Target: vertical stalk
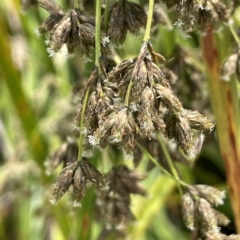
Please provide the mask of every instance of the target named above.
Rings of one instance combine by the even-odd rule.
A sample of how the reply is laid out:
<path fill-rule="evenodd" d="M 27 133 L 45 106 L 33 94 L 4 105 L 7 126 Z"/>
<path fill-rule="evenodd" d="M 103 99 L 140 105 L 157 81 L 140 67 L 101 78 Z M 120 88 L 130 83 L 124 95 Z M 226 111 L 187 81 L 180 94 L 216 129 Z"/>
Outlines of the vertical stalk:
<path fill-rule="evenodd" d="M 143 40 L 144 42 L 148 42 L 150 39 L 151 28 L 153 16 L 154 4 L 154 0 L 149 0 L 148 12 L 147 17 L 147 22 L 144 36 Z"/>
<path fill-rule="evenodd" d="M 83 4 L 83 0 L 74 0 L 74 8 L 78 9 L 82 12 L 84 9 Z"/>
<path fill-rule="evenodd" d="M 79 146 L 78 155 L 78 161 L 81 161 L 82 160 L 83 144 L 84 136 L 83 132 L 84 118 L 87 105 L 88 101 L 89 94 L 90 90 L 90 87 L 89 84 L 84 95 L 83 103 L 82 108 L 80 120 L 80 127 L 79 125 L 80 134 L 78 142 L 78 148 Z"/>
<path fill-rule="evenodd" d="M 229 192 L 234 214 L 237 231 L 240 233 L 240 187 L 239 189 L 240 181 L 240 115 L 239 110 L 240 108 L 238 100 L 236 80 L 233 78 L 228 82 L 220 80 L 220 60 L 218 48 L 214 40 L 212 29 L 209 29 L 206 36 L 204 36 L 202 40 L 203 48 L 203 54 L 205 58 L 208 78 L 209 92 L 212 106 L 216 120 L 216 125 L 218 138 L 221 154 L 225 164 L 227 181 L 229 189 Z M 220 42 L 221 46 L 223 46 L 223 42 Z"/>
<path fill-rule="evenodd" d="M 106 33 L 108 29 L 108 22 L 109 12 L 110 0 L 106 0 L 105 10 L 104 15 L 104 27 Z"/>
<path fill-rule="evenodd" d="M 96 11 L 95 28 L 95 66 L 98 67 L 98 71 L 100 71 L 99 63 L 99 59 L 101 55 L 101 8 L 102 0 L 96 0 Z"/>
<path fill-rule="evenodd" d="M 95 16 L 96 14 L 95 25 L 95 66 L 96 66 L 98 70 L 98 75 L 100 72 L 99 60 L 101 53 L 101 5 L 102 1 L 100 0 L 96 0 L 96 11 Z M 83 132 L 84 118 L 87 105 L 90 91 L 90 86 L 91 84 L 88 84 L 87 88 L 85 92 L 83 102 L 80 120 L 79 130 L 80 128 L 80 134 L 78 142 L 79 149 L 78 154 L 78 161 L 81 161 L 82 159 L 83 145 L 84 136 Z M 91 77 L 90 75 L 89 83 L 92 82 L 91 81 Z"/>

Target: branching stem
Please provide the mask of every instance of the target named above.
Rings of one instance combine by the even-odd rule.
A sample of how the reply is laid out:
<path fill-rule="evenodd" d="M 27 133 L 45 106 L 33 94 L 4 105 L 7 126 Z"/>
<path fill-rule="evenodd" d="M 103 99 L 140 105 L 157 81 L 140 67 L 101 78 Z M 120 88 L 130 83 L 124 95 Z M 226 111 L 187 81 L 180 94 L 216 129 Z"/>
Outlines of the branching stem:
<path fill-rule="evenodd" d="M 160 168 L 162 172 L 175 181 L 179 184 L 179 186 L 187 187 L 190 186 L 186 183 L 182 181 L 178 178 L 177 178 L 174 176 L 161 166 L 157 160 L 143 147 L 137 142 L 136 145 L 137 143 L 137 145 L 141 150 L 154 164 Z"/>
<path fill-rule="evenodd" d="M 163 151 L 164 155 L 166 159 L 172 174 L 173 174 L 174 178 L 176 178 L 179 182 L 180 180 L 180 178 L 175 166 L 171 157 L 162 138 L 159 134 L 158 136 L 158 140 L 160 144 Z M 178 189 L 180 194 L 182 195 L 183 193 L 182 189 L 180 184 L 178 184 Z"/>

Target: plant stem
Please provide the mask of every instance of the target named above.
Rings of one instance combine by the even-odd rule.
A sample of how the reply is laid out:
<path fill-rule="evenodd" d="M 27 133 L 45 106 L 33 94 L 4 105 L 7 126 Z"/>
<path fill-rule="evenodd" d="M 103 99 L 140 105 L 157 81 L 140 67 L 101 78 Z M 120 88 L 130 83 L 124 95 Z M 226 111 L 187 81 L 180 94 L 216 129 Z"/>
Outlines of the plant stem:
<path fill-rule="evenodd" d="M 82 159 L 83 146 L 83 142 L 84 136 L 83 131 L 84 117 L 88 101 L 89 94 L 90 90 L 90 86 L 88 84 L 88 86 L 85 93 L 82 107 L 81 115 L 80 120 L 80 124 L 79 128 L 80 130 L 80 134 L 78 144 L 79 149 L 78 152 L 78 161 L 81 161 Z"/>
<path fill-rule="evenodd" d="M 132 79 L 131 79 L 128 85 L 128 88 L 126 93 L 125 102 L 125 106 L 129 106 L 129 100 L 131 91 L 133 84 Z"/>
<path fill-rule="evenodd" d="M 101 53 L 101 2 L 103 1 L 99 0 L 96 0 L 96 9 L 95 36 L 95 66 L 96 66 L 98 70 L 98 74 L 100 74 L 100 67 L 99 60 Z M 79 125 L 80 130 L 80 134 L 78 144 L 79 148 L 78 155 L 78 161 L 82 161 L 83 143 L 84 136 L 83 132 L 84 118 L 87 105 L 90 91 L 91 81 L 91 77 L 90 75 L 89 83 L 87 86 L 87 88 L 84 97 L 81 114 L 80 121 L 80 127 Z"/>
<path fill-rule="evenodd" d="M 79 7 L 79 0 L 74 0 L 74 8 L 78 9 Z"/>
<path fill-rule="evenodd" d="M 101 8 L 102 0 L 96 0 L 96 11 L 95 16 L 96 14 L 95 25 L 95 66 L 98 67 L 99 72 L 100 70 L 99 59 L 101 55 Z"/>
<path fill-rule="evenodd" d="M 237 43 L 240 44 L 240 40 L 233 26 L 233 24 L 229 24 L 229 27 L 234 38 Z"/>
<path fill-rule="evenodd" d="M 180 178 L 177 171 L 172 159 L 171 158 L 167 149 L 164 142 L 163 141 L 162 137 L 159 134 L 158 137 L 157 135 L 158 139 L 158 140 L 160 144 L 166 159 L 170 168 L 171 172 L 176 179 L 180 181 Z M 178 189 L 181 196 L 183 193 L 182 189 L 181 188 L 180 184 L 178 184 Z"/>
<path fill-rule="evenodd" d="M 188 184 L 187 184 L 174 176 L 161 166 L 157 160 L 143 147 L 137 142 L 138 143 L 136 143 L 139 148 L 140 148 L 142 152 L 146 154 L 149 159 L 157 166 L 161 169 L 162 172 L 175 181 L 180 185 L 184 187 L 188 187 Z M 181 190 L 182 192 L 182 189 Z"/>
<path fill-rule="evenodd" d="M 108 22 L 109 12 L 110 0 L 106 0 L 106 2 L 104 14 L 104 27 L 106 33 L 108 29 Z"/>
<path fill-rule="evenodd" d="M 150 39 L 151 28 L 153 16 L 154 4 L 154 0 L 149 0 L 148 12 L 147 17 L 147 22 L 144 36 L 143 41 L 148 42 Z"/>

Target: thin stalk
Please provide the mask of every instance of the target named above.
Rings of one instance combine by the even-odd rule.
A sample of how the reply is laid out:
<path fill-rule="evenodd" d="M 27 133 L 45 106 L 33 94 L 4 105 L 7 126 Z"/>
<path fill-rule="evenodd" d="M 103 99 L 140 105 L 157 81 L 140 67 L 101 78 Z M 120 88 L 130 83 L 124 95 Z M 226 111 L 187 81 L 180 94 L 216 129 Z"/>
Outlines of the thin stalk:
<path fill-rule="evenodd" d="M 133 84 L 132 79 L 131 79 L 128 85 L 128 88 L 126 93 L 125 102 L 125 106 L 129 106 L 130 95 Z"/>
<path fill-rule="evenodd" d="M 80 127 L 79 125 L 80 130 L 80 134 L 78 142 L 78 148 L 79 146 L 78 155 L 78 161 L 81 161 L 82 160 L 83 144 L 84 136 L 83 132 L 84 118 L 87 105 L 88 101 L 89 94 L 90 90 L 90 86 L 88 84 L 88 86 L 85 93 L 82 107 L 80 122 Z"/>
<path fill-rule="evenodd" d="M 84 9 L 83 4 L 83 0 L 74 0 L 74 8 L 78 9 L 82 12 Z"/>
<path fill-rule="evenodd" d="M 144 36 L 143 41 L 148 42 L 150 39 L 151 28 L 153 16 L 154 4 L 154 0 L 149 0 L 148 12 L 147 17 L 147 22 Z"/>
<path fill-rule="evenodd" d="M 96 11 L 95 28 L 95 66 L 98 67 L 99 72 L 100 70 L 100 66 L 99 61 L 101 54 L 101 8 L 102 0 L 96 0 Z"/>
<path fill-rule="evenodd" d="M 136 143 L 139 148 L 140 148 L 142 152 L 146 154 L 146 155 L 154 164 L 160 168 L 162 172 L 175 181 L 180 185 L 184 187 L 188 187 L 188 184 L 187 184 L 174 176 L 161 166 L 157 160 L 143 147 L 137 142 L 138 143 Z M 181 190 L 182 192 L 182 189 Z"/>
<path fill-rule="evenodd" d="M 171 172 L 176 179 L 180 181 L 180 178 L 177 171 L 172 159 L 163 141 L 162 137 L 160 137 L 159 135 L 157 136 L 165 157 L 170 168 Z M 180 185 L 180 184 L 177 185 L 180 195 L 184 194 L 183 193 L 182 189 Z"/>
<path fill-rule="evenodd" d="M 240 40 L 233 26 L 233 24 L 229 24 L 229 27 L 234 38 L 237 43 L 240 44 Z"/>
<path fill-rule="evenodd" d="M 110 0 L 106 0 L 106 2 L 104 14 L 104 27 L 106 33 L 108 29 L 108 22 L 109 12 Z"/>
<path fill-rule="evenodd" d="M 79 9 L 79 0 L 74 0 L 74 8 Z"/>
<path fill-rule="evenodd" d="M 97 0 L 96 3 L 96 9 L 95 36 L 95 65 L 98 69 L 98 73 L 99 75 L 100 67 L 99 60 L 101 53 L 101 3 L 102 1 L 101 0 Z M 88 84 L 84 97 L 81 114 L 80 120 L 80 124 L 79 126 L 80 130 L 80 134 L 78 142 L 79 151 L 78 152 L 78 161 L 81 161 L 82 159 L 83 145 L 84 136 L 83 132 L 84 118 L 87 105 L 90 91 L 90 85 L 92 84 Z"/>

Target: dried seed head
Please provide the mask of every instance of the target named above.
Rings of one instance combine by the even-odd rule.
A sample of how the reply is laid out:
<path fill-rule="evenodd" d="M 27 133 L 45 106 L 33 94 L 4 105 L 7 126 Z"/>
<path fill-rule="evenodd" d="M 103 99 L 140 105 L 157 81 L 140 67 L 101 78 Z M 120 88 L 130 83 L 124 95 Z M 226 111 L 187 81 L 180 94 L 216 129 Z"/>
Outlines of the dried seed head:
<path fill-rule="evenodd" d="M 44 33 L 51 30 L 48 51 L 51 57 L 60 50 L 63 44 L 66 44 L 68 50 L 69 56 L 73 56 L 75 49 L 79 50 L 84 57 L 89 57 L 91 48 L 95 48 L 95 28 L 91 21 L 82 16 L 79 11 L 73 9 L 65 13 L 62 10 L 60 6 L 55 3 L 51 1 L 41 1 L 40 5 L 52 14 L 49 17 L 38 29 L 40 33 Z M 105 41 L 101 41 L 101 50 L 103 54 L 109 58 L 111 58 L 112 52 L 112 48 L 110 42 L 106 40 L 106 35 L 103 33 L 101 33 L 101 38 Z"/>
<path fill-rule="evenodd" d="M 194 186 L 197 190 L 199 192 L 200 196 L 204 198 L 211 204 L 216 206 L 221 205 L 223 204 L 223 200 L 226 196 L 226 195 L 225 191 L 221 191 L 213 187 L 206 185 L 194 185 Z"/>
<path fill-rule="evenodd" d="M 230 220 L 222 213 L 216 210 L 214 210 L 214 213 L 217 219 L 218 225 L 223 226 L 227 226 L 230 222 Z"/>
<path fill-rule="evenodd" d="M 192 152 L 194 156 L 198 156 L 200 153 L 203 145 L 204 139 L 205 138 L 204 134 L 201 133 L 197 138 L 194 143 L 194 145 L 192 149 Z"/>
<path fill-rule="evenodd" d="M 214 123 L 213 123 L 205 116 L 196 111 L 193 111 L 184 109 L 181 114 L 189 123 L 191 127 L 191 128 L 202 131 L 207 131 L 211 132 L 214 129 L 215 125 Z"/>
<path fill-rule="evenodd" d="M 64 143 L 57 151 L 53 153 L 53 154 L 50 158 L 48 162 L 48 166 L 49 170 L 52 169 L 50 170 L 54 169 L 63 162 L 65 161 L 67 154 L 67 150 L 68 144 L 66 143 Z"/>
<path fill-rule="evenodd" d="M 218 232 L 208 231 L 209 232 L 205 232 L 201 235 L 203 235 L 203 239 L 206 240 L 227 240 L 229 239 L 228 236 L 225 235 Z"/>
<path fill-rule="evenodd" d="M 145 11 L 141 8 L 141 6 L 133 2 L 128 2 L 127 0 L 123 0 L 113 4 L 110 8 L 109 15 L 108 30 L 108 34 L 112 42 L 119 44 L 118 43 L 122 44 L 126 38 L 127 30 L 136 35 L 139 34 L 140 29 L 141 27 L 145 27 L 146 23 L 146 15 Z"/>
<path fill-rule="evenodd" d="M 100 139 L 100 144 L 104 145 L 108 142 L 113 144 L 117 144 L 121 146 L 124 150 L 128 152 L 132 152 L 134 150 L 135 142 L 135 135 L 136 129 L 134 120 L 132 115 L 128 110 L 127 108 L 123 107 L 124 108 L 115 107 L 114 109 L 107 111 L 103 116 L 104 120 L 105 121 L 100 123 L 99 127 L 94 134 L 94 135 L 96 139 Z"/>
<path fill-rule="evenodd" d="M 157 97 L 160 98 L 160 99 L 168 109 L 172 109 L 173 111 L 180 112 L 182 111 L 182 106 L 180 102 L 177 97 L 173 94 L 172 90 L 168 87 L 166 87 L 160 84 L 156 84 L 154 87 L 156 91 Z"/>
<path fill-rule="evenodd" d="M 155 97 L 153 92 L 147 85 L 142 92 L 141 97 L 141 99 L 139 105 L 139 112 L 138 116 L 137 116 L 142 133 L 147 137 L 150 138 L 155 128 L 154 127 L 152 116 L 154 112 L 155 104 Z"/>
<path fill-rule="evenodd" d="M 58 178 L 57 182 L 54 187 L 52 196 L 50 200 L 51 203 L 54 204 L 67 192 L 71 185 L 72 184 L 75 172 L 78 166 L 78 163 L 76 162 L 71 164 L 70 164 L 66 167 L 63 169 Z"/>
<path fill-rule="evenodd" d="M 55 15 L 51 15 L 39 26 L 38 31 L 41 34 L 45 33 L 52 30 L 56 24 L 58 24 L 64 16 L 64 14 L 53 14 Z"/>
<path fill-rule="evenodd" d="M 221 79 L 225 81 L 230 81 L 232 75 L 238 72 L 238 74 L 240 73 L 239 70 L 239 54 L 235 53 L 236 54 L 232 54 L 224 63 L 221 68 Z"/>
<path fill-rule="evenodd" d="M 165 120 L 166 124 L 166 128 L 165 132 L 168 138 L 173 139 L 171 138 L 175 138 L 177 141 L 179 145 L 187 155 L 188 155 L 192 158 L 192 149 L 194 145 L 193 140 L 193 134 L 189 124 L 187 120 L 175 114 L 171 114 L 171 113 L 167 115 L 167 119 Z"/>
<path fill-rule="evenodd" d="M 185 193 L 182 197 L 182 202 L 181 207 L 182 211 L 183 219 L 187 227 L 188 228 L 192 231 L 195 227 L 194 218 L 194 202 L 189 193 Z"/>
<path fill-rule="evenodd" d="M 223 3 L 218 0 L 209 0 L 189 1 L 185 0 L 183 1 L 179 1 L 176 5 L 176 11 L 177 9 L 179 15 L 178 20 L 175 24 L 176 25 L 180 27 L 185 29 L 187 32 L 190 31 L 194 30 L 197 25 L 201 31 L 206 31 L 206 30 L 209 25 L 215 29 L 218 29 L 221 25 L 221 23 L 227 23 L 228 19 L 228 12 L 226 7 Z"/>
<path fill-rule="evenodd" d="M 73 184 L 73 188 L 75 199 L 76 202 L 79 203 L 85 194 L 86 192 L 86 186 L 87 180 L 83 172 L 81 167 L 79 165 L 75 172 L 74 177 Z"/>
<path fill-rule="evenodd" d="M 212 231 L 213 232 L 219 232 L 219 227 L 217 227 L 217 219 L 212 208 L 210 203 L 206 200 L 202 198 L 201 198 L 196 201 L 195 210 L 195 217 L 197 221 L 200 226 L 201 231 L 204 232 Z"/>
<path fill-rule="evenodd" d="M 65 15 L 60 21 L 59 23 L 54 26 L 52 34 L 50 36 L 50 42 L 49 46 L 48 51 L 50 55 L 55 53 L 59 51 L 62 46 L 66 41 L 69 34 L 71 30 L 71 20 L 69 16 L 67 15 Z"/>
<path fill-rule="evenodd" d="M 102 219 L 103 217 L 105 221 L 109 228 L 114 229 L 119 228 L 120 224 L 121 224 L 123 228 L 129 222 L 134 220 L 134 217 L 130 209 L 130 198 L 128 197 L 124 197 L 120 195 L 111 192 L 106 195 L 99 195 L 100 198 L 98 200 L 99 209 L 101 217 Z"/>
<path fill-rule="evenodd" d="M 147 18 L 146 14 L 144 10 L 140 5 L 135 3 L 136 2 L 129 2 L 124 0 L 123 2 L 124 8 L 124 20 L 125 20 L 129 31 L 135 35 L 138 35 L 141 27 L 145 27 L 146 26 Z"/>
<path fill-rule="evenodd" d="M 63 10 L 62 9 L 55 1 L 49 0 L 38 0 L 39 6 L 43 8 L 47 11 L 52 15 L 59 14 L 64 14 Z"/>
<path fill-rule="evenodd" d="M 125 18 L 123 10 L 123 5 L 121 2 L 123 1 L 121 1 L 114 3 L 110 8 L 109 15 L 108 30 L 108 34 L 112 42 L 122 44 L 125 40 L 127 32 L 127 26 L 126 26 L 124 18 Z"/>
<path fill-rule="evenodd" d="M 123 165 L 119 165 L 119 166 L 114 167 L 107 177 L 110 183 L 110 191 L 112 191 L 118 194 L 123 197 L 129 197 L 130 194 L 139 194 L 145 196 L 146 196 L 146 191 L 142 188 L 138 182 L 138 181 L 143 179 L 143 175 L 139 174 L 140 173 L 130 171 L 127 167 Z"/>
<path fill-rule="evenodd" d="M 80 166 L 85 177 L 94 184 L 98 187 L 101 188 L 105 186 L 106 186 L 106 180 L 104 176 L 98 171 L 96 167 L 89 162 L 89 161 L 84 159 L 80 162 Z"/>

